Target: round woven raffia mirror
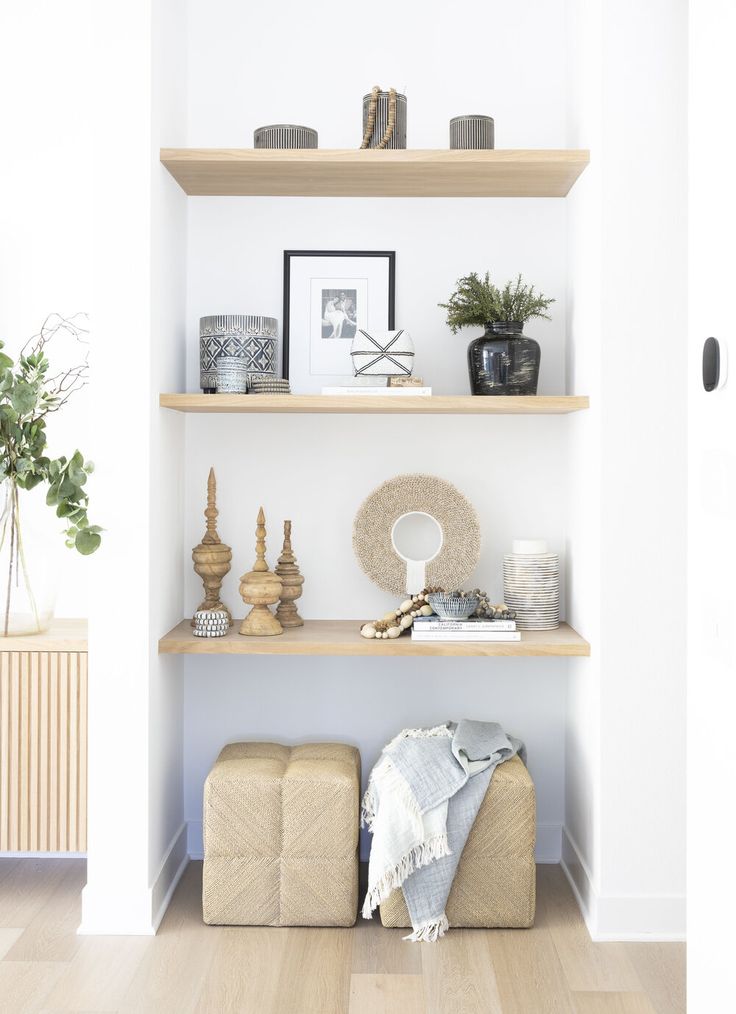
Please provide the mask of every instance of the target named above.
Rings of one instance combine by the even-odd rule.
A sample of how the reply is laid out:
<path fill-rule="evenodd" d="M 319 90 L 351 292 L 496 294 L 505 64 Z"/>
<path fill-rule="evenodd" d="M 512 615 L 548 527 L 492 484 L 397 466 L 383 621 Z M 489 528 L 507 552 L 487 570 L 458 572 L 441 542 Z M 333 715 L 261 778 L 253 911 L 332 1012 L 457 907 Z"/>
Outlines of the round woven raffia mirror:
<path fill-rule="evenodd" d="M 394 595 L 419 592 L 427 585 L 453 590 L 465 582 L 477 565 L 481 541 L 478 517 L 472 505 L 454 485 L 435 476 L 423 474 L 404 474 L 386 481 L 369 494 L 356 514 L 353 532 L 353 548 L 363 570 L 380 588 Z"/>

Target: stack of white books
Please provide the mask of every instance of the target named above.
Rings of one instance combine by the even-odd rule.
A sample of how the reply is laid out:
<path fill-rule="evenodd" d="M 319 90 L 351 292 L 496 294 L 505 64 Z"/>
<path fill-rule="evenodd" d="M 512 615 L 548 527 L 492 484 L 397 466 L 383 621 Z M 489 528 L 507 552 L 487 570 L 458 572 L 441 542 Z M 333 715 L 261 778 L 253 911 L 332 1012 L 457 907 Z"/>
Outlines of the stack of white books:
<path fill-rule="evenodd" d="M 521 634 L 516 628 L 516 622 L 512 620 L 495 620 L 476 618 L 471 618 L 464 620 L 448 620 L 435 616 L 415 618 L 412 628 L 412 639 L 419 641 L 483 641 L 488 642 L 521 641 Z"/>
<path fill-rule="evenodd" d="M 345 395 L 368 396 L 372 395 L 377 396 L 432 396 L 432 387 L 409 386 L 403 387 L 388 387 L 384 384 L 380 386 L 327 386 L 322 388 L 322 395 L 347 396 Z"/>

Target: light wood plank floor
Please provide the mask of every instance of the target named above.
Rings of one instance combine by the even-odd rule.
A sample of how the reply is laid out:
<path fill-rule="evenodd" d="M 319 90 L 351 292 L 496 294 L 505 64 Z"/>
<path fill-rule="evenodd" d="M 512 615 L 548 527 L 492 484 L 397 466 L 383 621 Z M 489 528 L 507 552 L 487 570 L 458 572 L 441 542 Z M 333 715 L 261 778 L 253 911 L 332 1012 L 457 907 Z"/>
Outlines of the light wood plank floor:
<path fill-rule="evenodd" d="M 454 930 L 437 945 L 403 943 L 402 931 L 382 929 L 380 922 L 359 920 L 354 929 L 278 929 L 205 927 L 200 918 L 201 863 L 190 863 L 156 938 L 76 936 L 86 864 L 79 860 L 20 860 L 0 859 L 0 1014 L 290 1014 L 682 1014 L 685 1010 L 685 957 L 683 944 L 592 944 L 559 867 L 538 867 L 538 919 L 534 929 L 510 931 Z"/>

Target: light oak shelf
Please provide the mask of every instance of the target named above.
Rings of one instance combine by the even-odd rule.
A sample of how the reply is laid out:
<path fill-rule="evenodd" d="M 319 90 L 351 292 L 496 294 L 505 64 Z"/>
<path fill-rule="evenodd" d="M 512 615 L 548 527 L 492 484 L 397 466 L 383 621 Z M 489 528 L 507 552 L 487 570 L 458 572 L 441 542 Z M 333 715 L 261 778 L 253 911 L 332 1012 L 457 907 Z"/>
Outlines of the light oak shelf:
<path fill-rule="evenodd" d="M 381 396 L 367 395 L 345 396 L 299 395 L 188 394 L 160 393 L 159 402 L 161 407 L 189 413 L 218 413 L 361 414 L 454 415 L 554 415 L 571 413 L 589 408 L 588 396 Z"/>
<path fill-rule="evenodd" d="M 396 639 L 378 641 L 362 638 L 359 633 L 361 620 L 307 620 L 302 628 L 288 630 L 279 636 L 249 637 L 238 634 L 241 620 L 236 620 L 230 632 L 222 638 L 200 638 L 193 636 L 190 620 L 184 620 L 159 640 L 159 654 L 233 655 L 292 655 L 398 657 L 459 656 L 471 657 L 486 656 L 504 657 L 537 656 L 555 657 L 566 656 L 590 656 L 590 645 L 566 623 L 551 631 L 523 631 L 519 642 L 415 642 L 408 634 Z"/>
<path fill-rule="evenodd" d="M 565 197 L 590 160 L 588 150 L 353 150 L 197 149 L 167 148 L 160 151 L 161 162 L 188 195 L 217 196 L 473 197 Z"/>

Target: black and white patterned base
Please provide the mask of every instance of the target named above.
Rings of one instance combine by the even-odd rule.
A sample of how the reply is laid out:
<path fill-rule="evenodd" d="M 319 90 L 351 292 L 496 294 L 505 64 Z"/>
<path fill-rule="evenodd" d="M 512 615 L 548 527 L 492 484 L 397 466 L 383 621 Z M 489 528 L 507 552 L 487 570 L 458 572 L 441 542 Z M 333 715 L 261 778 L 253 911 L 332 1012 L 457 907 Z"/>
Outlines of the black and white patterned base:
<path fill-rule="evenodd" d="M 276 376 L 278 361 L 278 321 L 274 318 L 251 315 L 217 315 L 200 318 L 200 386 L 204 392 L 215 392 L 217 385 L 217 360 L 226 356 L 243 358 L 248 374 Z"/>

